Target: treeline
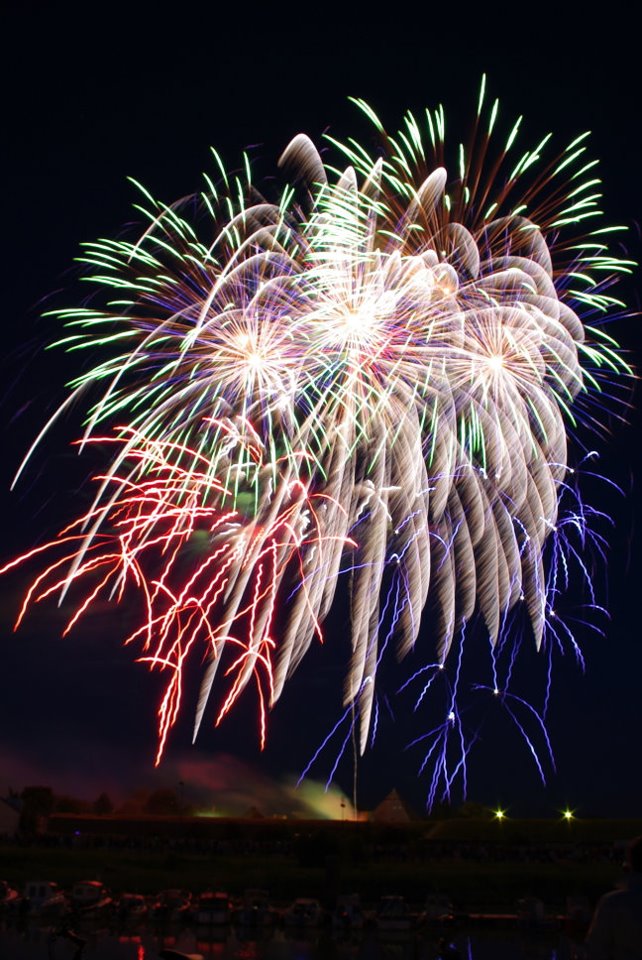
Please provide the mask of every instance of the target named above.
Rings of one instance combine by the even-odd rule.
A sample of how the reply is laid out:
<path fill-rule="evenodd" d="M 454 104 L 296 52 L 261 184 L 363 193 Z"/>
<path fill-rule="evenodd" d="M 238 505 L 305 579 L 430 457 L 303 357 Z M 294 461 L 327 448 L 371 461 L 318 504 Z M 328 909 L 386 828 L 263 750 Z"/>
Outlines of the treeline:
<path fill-rule="evenodd" d="M 186 804 L 175 790 L 168 788 L 158 788 L 153 790 L 141 789 L 136 790 L 122 802 L 116 804 L 105 790 L 93 800 L 85 800 L 66 794 L 56 794 L 51 787 L 40 785 L 26 786 L 20 793 L 12 791 L 9 799 L 20 811 L 20 831 L 27 835 L 40 833 L 45 830 L 48 818 L 53 814 L 59 813 L 76 814 L 89 814 L 97 816 L 108 816 L 114 814 L 125 816 L 155 815 L 168 816 L 187 816 L 193 813 L 192 807 Z"/>

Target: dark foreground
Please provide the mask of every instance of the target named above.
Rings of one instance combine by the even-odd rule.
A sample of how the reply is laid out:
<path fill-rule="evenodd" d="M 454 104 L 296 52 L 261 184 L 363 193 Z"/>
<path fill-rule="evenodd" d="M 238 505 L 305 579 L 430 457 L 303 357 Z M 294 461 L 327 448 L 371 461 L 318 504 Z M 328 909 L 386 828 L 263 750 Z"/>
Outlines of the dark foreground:
<path fill-rule="evenodd" d="M 249 887 L 265 889 L 274 901 L 284 903 L 300 896 L 318 897 L 328 908 L 341 893 L 356 892 L 368 904 L 389 893 L 399 894 L 420 907 L 428 895 L 447 895 L 459 913 L 510 911 L 521 897 L 538 897 L 552 913 L 565 913 L 569 897 L 584 898 L 591 904 L 619 881 L 625 842 L 587 833 L 574 839 L 568 832 L 552 839 L 532 829 L 497 830 L 497 825 L 466 823 L 452 837 L 453 827 L 434 837 L 422 827 L 342 830 L 328 824 L 301 824 L 259 832 L 236 825 L 208 837 L 147 835 L 97 836 L 79 832 L 70 836 L 49 836 L 30 843 L 0 843 L 0 877 L 20 892 L 28 881 L 47 880 L 69 889 L 77 880 L 98 879 L 115 895 L 126 891 L 149 895 L 168 888 L 184 888 L 194 893 L 219 888 L 239 897 Z"/>
<path fill-rule="evenodd" d="M 478 929 L 457 928 L 381 934 L 369 929 L 351 934 L 340 934 L 326 928 L 312 931 L 290 931 L 279 928 L 261 933 L 233 928 L 164 930 L 145 925 L 138 928 L 98 928 L 81 930 L 86 941 L 79 960 L 158 960 L 162 949 L 169 948 L 200 955 L 207 960 L 361 960 L 462 960 L 573 960 L 577 945 L 562 932 L 548 930 L 535 931 L 516 928 Z M 34 924 L 15 925 L 0 922 L 0 956 L 9 960 L 76 960 L 75 947 L 51 938 L 51 928 Z"/>

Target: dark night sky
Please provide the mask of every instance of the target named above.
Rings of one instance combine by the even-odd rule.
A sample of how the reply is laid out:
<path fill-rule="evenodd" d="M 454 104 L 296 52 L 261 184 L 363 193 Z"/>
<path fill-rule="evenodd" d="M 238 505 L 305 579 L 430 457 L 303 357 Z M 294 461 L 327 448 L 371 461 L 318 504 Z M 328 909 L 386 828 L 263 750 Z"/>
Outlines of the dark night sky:
<path fill-rule="evenodd" d="M 591 154 L 602 159 L 607 223 L 629 223 L 629 251 L 639 259 L 642 204 L 639 59 L 634 26 L 611 5 L 600 23 L 540 5 L 524 7 L 521 13 L 481 4 L 475 19 L 434 3 L 391 10 L 391 18 L 319 8 L 253 5 L 175 4 L 172 14 L 145 13 L 140 4 L 54 11 L 26 1 L 3 15 L 3 128 L 7 166 L 3 180 L 5 365 L 0 386 L 5 453 L 2 458 L 3 553 L 8 557 L 58 528 L 60 517 L 70 515 L 82 473 L 63 444 L 72 437 L 70 423 L 52 434 L 16 493 L 8 493 L 10 478 L 45 414 L 59 402 L 72 362 L 59 352 L 43 354 L 42 346 L 57 336 L 56 322 L 38 317 L 49 304 L 74 303 L 83 296 L 72 262 L 81 241 L 115 234 L 130 218 L 134 193 L 125 178 L 132 175 L 167 202 L 200 188 L 200 172 L 210 167 L 208 147 L 215 145 L 231 167 L 250 143 L 268 173 L 284 144 L 302 129 L 317 139 L 327 127 L 345 136 L 356 119 L 347 95 L 365 97 L 393 129 L 405 110 L 444 102 L 448 116 L 473 113 L 481 73 L 488 72 L 491 95 L 500 97 L 505 124 L 522 112 L 528 145 L 553 129 L 560 147 L 586 129 L 592 129 Z M 259 757 L 248 707 L 219 734 L 205 733 L 195 750 L 189 746 L 189 721 L 178 725 L 164 768 L 153 773 L 153 706 L 159 687 L 119 644 L 121 612 L 106 620 L 102 611 L 68 639 L 58 639 L 56 610 L 39 611 L 16 637 L 9 630 L 22 580 L 14 576 L 1 582 L 0 788 L 38 782 L 92 797 L 104 786 L 117 792 L 139 784 L 174 784 L 179 778 L 206 787 L 239 786 L 242 795 L 258 799 L 301 767 L 334 717 L 342 670 L 329 649 L 314 653 L 295 678 L 273 718 L 269 750 Z M 604 506 L 616 520 L 605 586 L 612 617 L 604 639 L 578 634 L 589 663 L 585 677 L 567 662 L 557 672 L 550 724 L 558 767 L 545 789 L 509 724 L 490 716 L 469 766 L 469 795 L 486 803 L 504 802 L 516 813 L 549 813 L 569 803 L 585 814 L 631 815 L 642 812 L 642 702 L 639 694 L 642 663 L 638 617 L 642 556 L 639 530 L 640 416 L 637 412 L 601 449 L 603 470 L 624 488 L 626 497 L 609 496 Z M 427 785 L 416 780 L 417 756 L 400 750 L 408 733 L 403 716 L 396 728 L 384 728 L 382 742 L 361 768 L 362 803 L 377 801 L 394 786 L 419 806 Z M 639 365 L 642 351 L 638 317 L 618 323 L 617 335 Z M 639 309 L 640 273 L 625 285 L 625 299 Z M 349 763 L 338 776 L 344 790 L 352 789 Z M 542 665 L 526 654 L 524 670 L 538 673 Z"/>

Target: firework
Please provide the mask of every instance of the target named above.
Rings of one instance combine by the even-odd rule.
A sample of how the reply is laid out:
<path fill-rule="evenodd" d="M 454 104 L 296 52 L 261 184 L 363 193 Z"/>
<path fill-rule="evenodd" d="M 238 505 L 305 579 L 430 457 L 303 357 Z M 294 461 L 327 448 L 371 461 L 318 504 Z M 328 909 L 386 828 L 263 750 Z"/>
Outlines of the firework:
<path fill-rule="evenodd" d="M 98 362 L 74 382 L 67 403 L 82 401 L 86 414 L 82 447 L 97 444 L 107 459 L 91 507 L 55 540 L 10 564 L 55 552 L 31 585 L 22 609 L 49 596 L 80 596 L 70 626 L 103 594 L 117 602 L 138 592 L 145 616 L 126 642 L 142 645 L 142 659 L 170 677 L 159 711 L 159 760 L 181 704 L 182 670 L 192 651 L 208 654 L 194 726 L 196 735 L 212 690 L 219 690 L 218 723 L 251 681 L 257 691 L 262 743 L 267 713 L 323 628 L 342 578 L 349 584 L 352 652 L 343 695 L 363 753 L 373 728 L 379 660 L 392 639 L 399 659 L 419 645 L 422 614 L 427 608 L 438 651 L 418 676 L 445 670 L 451 648 L 469 622 L 480 618 L 495 651 L 508 641 L 523 607 L 536 645 L 551 643 L 552 604 L 573 559 L 582 560 L 563 533 L 570 516 L 585 538 L 587 509 L 559 510 L 582 452 L 569 452 L 569 435 L 589 421 L 603 381 L 629 372 L 602 323 L 623 306 L 611 293 L 614 278 L 631 267 L 607 249 L 614 228 L 599 227 L 599 183 L 582 136 L 556 155 L 546 136 L 530 150 L 517 150 L 519 120 L 498 147 L 496 102 L 486 111 L 483 84 L 473 133 L 448 167 L 443 109 L 428 113 L 422 125 L 409 113 L 397 134 L 390 136 L 365 102 L 356 102 L 376 128 L 381 147 L 371 153 L 354 140 L 330 143 L 348 167 L 330 167 L 307 136 L 297 136 L 280 159 L 283 170 L 295 178 L 272 203 L 257 193 L 246 157 L 242 173 L 230 177 L 216 154 L 217 182 L 207 177 L 197 218 L 193 201 L 165 206 L 145 192 L 139 210 L 149 223 L 137 242 L 103 240 L 87 245 L 82 260 L 93 268 L 90 278 L 104 293 L 104 306 L 55 311 L 67 326 L 64 348 L 98 354 Z M 459 725 L 453 699 L 442 729 Z"/>

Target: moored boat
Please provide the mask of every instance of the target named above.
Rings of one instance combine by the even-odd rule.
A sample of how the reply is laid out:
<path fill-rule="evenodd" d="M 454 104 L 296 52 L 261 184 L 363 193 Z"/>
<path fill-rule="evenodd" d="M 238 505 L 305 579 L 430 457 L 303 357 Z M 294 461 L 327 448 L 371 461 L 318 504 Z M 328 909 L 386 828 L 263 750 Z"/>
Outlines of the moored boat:
<path fill-rule="evenodd" d="M 268 893 L 264 890 L 249 887 L 244 893 L 242 901 L 235 913 L 235 920 L 238 926 L 252 928 L 262 928 L 270 926 L 274 923 L 275 911 L 269 902 Z"/>
<path fill-rule="evenodd" d="M 319 901 L 314 898 L 297 898 L 285 911 L 283 916 L 286 927 L 295 927 L 310 928 L 320 926 L 323 920 L 323 910 Z"/>
<path fill-rule="evenodd" d="M 13 910 L 17 908 L 21 900 L 20 894 L 5 881 L 0 881 L 0 910 L 5 909 Z"/>
<path fill-rule="evenodd" d="M 68 908 L 68 899 L 55 882 L 38 880 L 27 882 L 25 886 L 23 905 L 27 912 L 41 916 L 57 917 L 63 914 Z"/>
<path fill-rule="evenodd" d="M 453 923 L 455 916 L 455 910 L 452 902 L 449 897 L 439 894 L 429 894 L 426 899 L 423 911 L 419 915 L 418 921 L 420 925 L 441 924 Z"/>
<path fill-rule="evenodd" d="M 403 932 L 411 930 L 417 918 L 412 914 L 404 897 L 396 895 L 381 896 L 375 915 L 375 924 L 378 930 L 384 932 Z"/>
<path fill-rule="evenodd" d="M 208 891 L 199 896 L 192 912 L 193 918 L 197 925 L 204 926 L 220 926 L 228 924 L 231 918 L 231 906 L 228 894 L 224 892 L 216 892 Z"/>
<path fill-rule="evenodd" d="M 75 882 L 71 892 L 71 904 L 73 909 L 84 916 L 95 917 L 108 914 L 114 907 L 113 899 L 100 881 L 88 880 Z"/>
<path fill-rule="evenodd" d="M 148 905 L 145 897 L 140 894 L 128 893 L 123 893 L 118 899 L 116 906 L 116 914 L 119 920 L 123 921 L 134 920 L 139 920 L 145 917 L 148 911 Z"/>
<path fill-rule="evenodd" d="M 358 894 L 347 894 L 338 896 L 334 910 L 332 911 L 331 920 L 332 927 L 336 932 L 345 931 L 362 930 L 364 923 L 364 917 L 360 902 L 360 898 Z"/>
<path fill-rule="evenodd" d="M 168 889 L 160 892 L 151 905 L 149 913 L 154 920 L 172 923 L 188 919 L 192 908 L 192 900 L 190 891 L 179 889 Z"/>

